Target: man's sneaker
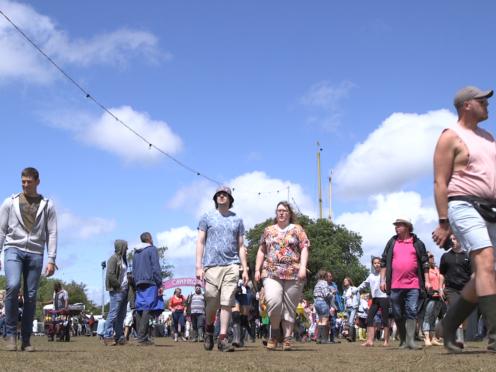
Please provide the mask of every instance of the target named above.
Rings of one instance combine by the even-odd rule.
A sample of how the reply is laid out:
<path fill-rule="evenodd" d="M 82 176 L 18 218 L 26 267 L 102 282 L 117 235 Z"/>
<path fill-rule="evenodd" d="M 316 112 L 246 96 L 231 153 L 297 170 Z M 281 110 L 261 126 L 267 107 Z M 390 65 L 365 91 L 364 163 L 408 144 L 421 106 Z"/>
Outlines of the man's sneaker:
<path fill-rule="evenodd" d="M 267 350 L 275 350 L 278 346 L 278 338 L 273 336 L 272 336 L 268 342 L 267 343 Z"/>
<path fill-rule="evenodd" d="M 155 343 L 151 341 L 147 340 L 145 341 L 139 342 L 138 341 L 137 346 L 155 346 Z M 128 346 L 131 343 L 127 343 Z"/>
<path fill-rule="evenodd" d="M 34 347 L 30 345 L 30 341 L 28 340 L 26 341 L 22 341 L 21 350 L 23 351 L 30 352 L 34 352 L 35 350 L 35 348 Z"/>
<path fill-rule="evenodd" d="M 234 352 L 235 350 L 235 348 L 230 344 L 229 343 L 227 338 L 226 338 L 222 340 L 218 340 L 218 349 L 219 351 L 228 352 Z"/>
<path fill-rule="evenodd" d="M 207 332 L 205 332 L 204 342 L 204 346 L 205 350 L 210 351 L 212 350 L 214 346 L 213 333 Z"/>
<path fill-rule="evenodd" d="M 115 346 L 117 344 L 115 340 L 112 338 L 108 338 L 104 339 L 104 345 L 107 346 Z"/>
<path fill-rule="evenodd" d="M 117 345 L 126 346 L 134 345 L 132 344 L 134 343 L 129 341 L 125 338 L 120 339 L 117 343 Z"/>
<path fill-rule="evenodd" d="M 283 347 L 282 345 L 283 351 L 291 351 L 293 350 L 291 344 L 291 339 L 284 339 L 283 342 Z"/>

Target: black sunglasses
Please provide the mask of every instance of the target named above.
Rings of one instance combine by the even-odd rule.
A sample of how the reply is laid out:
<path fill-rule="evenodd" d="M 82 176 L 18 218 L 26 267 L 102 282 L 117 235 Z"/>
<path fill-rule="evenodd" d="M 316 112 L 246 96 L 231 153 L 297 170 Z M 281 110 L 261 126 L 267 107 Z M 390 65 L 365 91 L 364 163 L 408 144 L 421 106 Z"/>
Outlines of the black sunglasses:
<path fill-rule="evenodd" d="M 427 256 L 430 258 L 436 258 L 432 255 Z"/>

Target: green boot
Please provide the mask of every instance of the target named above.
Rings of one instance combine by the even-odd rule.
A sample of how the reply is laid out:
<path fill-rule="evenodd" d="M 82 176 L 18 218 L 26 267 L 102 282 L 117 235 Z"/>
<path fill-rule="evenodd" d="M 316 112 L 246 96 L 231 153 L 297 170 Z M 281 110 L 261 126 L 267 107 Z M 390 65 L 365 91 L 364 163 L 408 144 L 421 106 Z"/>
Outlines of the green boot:
<path fill-rule="evenodd" d="M 318 328 L 318 332 L 317 337 L 316 344 L 321 344 L 321 337 L 322 331 L 322 327 L 320 325 L 316 328 Z"/>
<path fill-rule="evenodd" d="M 198 332 L 197 330 L 193 330 L 193 336 L 190 341 L 191 342 L 197 342 L 198 340 Z"/>
<path fill-rule="evenodd" d="M 444 346 L 453 353 L 461 353 L 462 351 L 456 342 L 456 332 L 461 323 L 476 309 L 478 303 L 472 303 L 467 301 L 461 296 L 453 306 L 452 305 L 446 315 L 438 324 L 435 331 L 435 337 L 443 337 L 444 341 Z"/>
<path fill-rule="evenodd" d="M 202 327 L 198 328 L 199 343 L 200 342 L 204 342 L 204 329 L 205 328 Z"/>
<path fill-rule="evenodd" d="M 421 346 L 416 344 L 415 341 L 415 333 L 417 321 L 416 319 L 407 319 L 406 326 L 406 337 L 405 348 L 410 349 L 422 349 L 422 347 Z"/>
<path fill-rule="evenodd" d="M 486 296 L 478 297 L 479 307 L 481 311 L 483 318 L 485 324 L 487 329 L 488 344 L 487 349 L 490 351 L 496 351 L 496 315 L 495 311 L 496 307 L 496 294 Z"/>

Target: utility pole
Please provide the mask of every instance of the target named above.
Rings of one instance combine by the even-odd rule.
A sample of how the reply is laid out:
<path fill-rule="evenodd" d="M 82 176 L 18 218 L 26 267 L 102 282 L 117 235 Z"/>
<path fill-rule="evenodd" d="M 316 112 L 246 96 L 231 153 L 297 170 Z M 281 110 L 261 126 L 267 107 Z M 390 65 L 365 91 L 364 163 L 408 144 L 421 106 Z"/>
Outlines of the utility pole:
<path fill-rule="evenodd" d="M 102 311 L 101 315 L 103 316 L 104 312 L 104 306 L 105 286 L 105 273 L 106 263 L 104 260 L 101 264 L 102 268 L 102 306 Z"/>
<path fill-rule="evenodd" d="M 318 174 L 319 192 L 319 213 L 320 217 L 318 218 L 322 219 L 322 204 L 321 185 L 321 175 L 320 156 L 320 151 L 322 151 L 322 148 L 320 148 L 317 153 L 318 161 Z M 317 145 L 320 146 L 320 144 L 321 143 L 317 142 Z"/>
<path fill-rule="evenodd" d="M 331 176 L 328 177 L 329 183 L 329 220 L 331 223 L 331 202 L 332 198 L 331 200 L 332 195 L 331 188 Z M 332 171 L 331 174 L 332 176 Z"/>

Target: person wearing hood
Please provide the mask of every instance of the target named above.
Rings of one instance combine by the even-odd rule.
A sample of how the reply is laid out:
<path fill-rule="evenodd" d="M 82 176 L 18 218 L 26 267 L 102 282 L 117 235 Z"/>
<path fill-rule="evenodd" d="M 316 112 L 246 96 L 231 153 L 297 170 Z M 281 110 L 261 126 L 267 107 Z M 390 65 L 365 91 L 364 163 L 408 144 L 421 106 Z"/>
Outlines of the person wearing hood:
<path fill-rule="evenodd" d="M 148 324 L 156 312 L 163 313 L 165 306 L 163 299 L 162 277 L 157 248 L 153 244 L 153 240 L 150 233 L 146 232 L 140 235 L 141 243 L 134 249 L 133 268 L 133 279 L 136 286 L 136 299 L 135 303 L 136 317 L 136 327 L 138 334 L 138 346 L 152 346 L 156 344 L 148 340 Z"/>
<path fill-rule="evenodd" d="M 126 254 L 128 247 L 128 243 L 124 240 L 116 240 L 114 244 L 115 246 L 115 253 L 109 259 L 107 264 L 106 281 L 106 289 L 109 293 L 110 299 L 110 307 L 105 326 L 104 339 L 105 346 L 126 345 L 133 344 L 126 340 L 123 335 L 123 324 L 126 314 L 128 299 L 128 294 L 127 263 Z M 115 338 L 112 337 L 115 332 Z"/>

